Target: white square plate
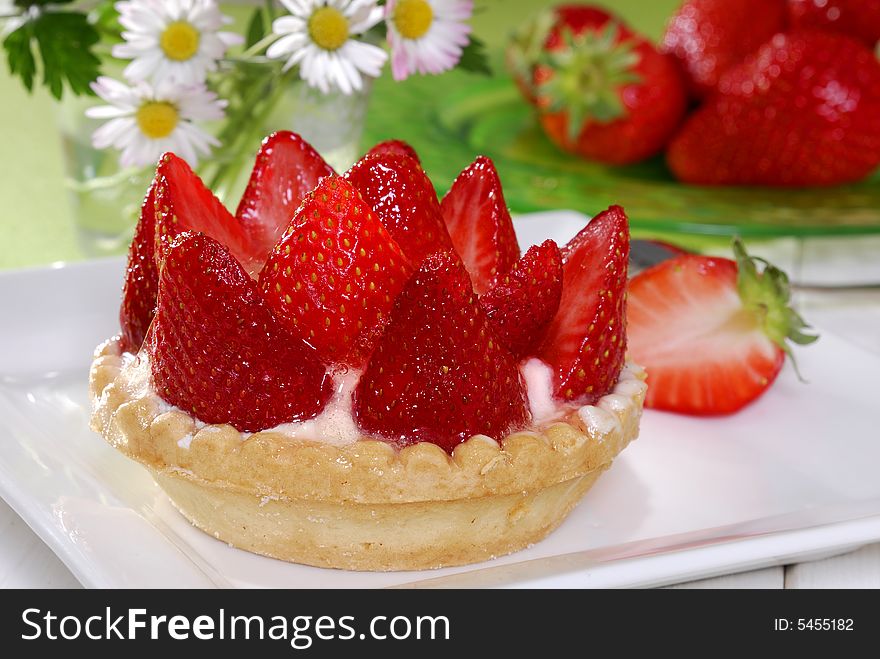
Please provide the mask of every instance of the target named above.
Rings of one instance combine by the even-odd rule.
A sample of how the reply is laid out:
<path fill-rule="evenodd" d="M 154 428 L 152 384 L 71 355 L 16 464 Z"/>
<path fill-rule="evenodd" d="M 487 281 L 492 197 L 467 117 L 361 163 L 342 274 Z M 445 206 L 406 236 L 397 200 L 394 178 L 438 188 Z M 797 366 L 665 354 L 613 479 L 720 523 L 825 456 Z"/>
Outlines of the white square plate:
<path fill-rule="evenodd" d="M 800 365 L 811 384 L 800 384 L 788 366 L 769 392 L 746 410 L 730 418 L 698 419 L 646 411 L 639 440 L 628 447 L 562 526 L 547 539 L 524 551 L 480 565 L 426 572 L 358 573 L 292 565 L 234 549 L 194 529 L 177 513 L 143 468 L 123 457 L 88 429 L 87 373 L 94 345 L 115 332 L 123 263 L 117 259 L 0 274 L 0 493 L 87 586 L 99 587 L 262 587 L 486 586 L 642 586 L 663 584 L 827 554 L 880 539 L 880 445 L 876 396 L 880 359 L 826 333 L 816 345 L 799 352 Z M 580 215 L 564 213 L 519 218 L 516 225 L 524 246 L 551 237 L 564 242 L 585 222 Z"/>

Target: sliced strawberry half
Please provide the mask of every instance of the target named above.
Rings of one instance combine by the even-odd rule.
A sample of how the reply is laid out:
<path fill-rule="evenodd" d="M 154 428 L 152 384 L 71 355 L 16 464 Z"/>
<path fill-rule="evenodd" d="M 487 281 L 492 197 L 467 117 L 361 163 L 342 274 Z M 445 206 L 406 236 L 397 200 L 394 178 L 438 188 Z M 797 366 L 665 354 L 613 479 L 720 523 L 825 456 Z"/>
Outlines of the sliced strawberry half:
<path fill-rule="evenodd" d="M 168 247 L 177 235 L 184 231 L 197 231 L 209 236 L 225 246 L 240 263 L 251 273 L 258 271 L 258 260 L 254 258 L 249 247 L 249 242 L 240 224 L 205 185 L 184 160 L 169 152 L 162 156 L 157 167 L 155 188 L 156 234 L 156 257 L 158 266 L 166 255 Z"/>
<path fill-rule="evenodd" d="M 129 251 L 119 318 L 121 331 L 120 338 L 120 347 L 123 352 L 135 353 L 139 351 L 155 311 L 158 286 L 158 272 L 155 261 L 155 192 L 156 182 L 154 179 L 141 206 L 140 216 Z"/>
<path fill-rule="evenodd" d="M 543 338 L 550 322 L 558 311 L 563 285 L 562 260 L 559 248 L 553 240 L 547 240 L 539 246 L 532 246 L 521 259 L 515 263 L 508 273 L 498 278 L 492 289 L 481 297 L 480 301 L 497 335 L 518 360 L 533 353 Z"/>
<path fill-rule="evenodd" d="M 438 200 L 433 186 L 419 163 L 408 156 L 394 153 L 367 155 L 352 166 L 345 176 L 360 192 L 364 199 L 373 209 L 385 227 L 414 265 L 418 265 L 425 256 L 434 252 L 453 247 L 442 217 Z"/>
<path fill-rule="evenodd" d="M 377 336 L 386 322 L 394 301 L 412 272 L 409 261 L 370 208 L 348 181 L 334 175 L 321 180 L 313 192 L 309 193 L 281 239 L 272 251 L 259 279 L 264 296 L 276 315 L 293 334 L 314 346 L 325 362 L 360 366 L 368 355 Z"/>
<path fill-rule="evenodd" d="M 330 380 L 313 350 L 287 331 L 275 318 L 262 298 L 257 285 L 228 251 L 210 237 L 195 232 L 182 232 L 168 247 L 159 280 L 158 308 L 146 340 L 155 385 L 162 398 L 208 423 L 228 423 L 241 431 L 255 432 L 286 422 L 311 418 L 320 412 L 331 392 Z"/>
<path fill-rule="evenodd" d="M 629 249 L 629 232 L 626 214 L 620 206 L 613 206 L 596 216 L 563 248 L 563 289 L 558 312 L 552 321 L 538 355 L 555 370 L 554 393 L 559 398 L 584 404 L 593 402 L 613 388 L 623 364 L 626 350 L 625 298 Z"/>
<path fill-rule="evenodd" d="M 389 140 L 378 143 L 367 152 L 367 156 L 372 155 L 393 154 L 409 156 L 415 161 L 420 163 L 420 159 L 416 151 L 411 145 L 404 141 L 400 140 Z"/>
<path fill-rule="evenodd" d="M 790 295 L 787 278 L 780 270 L 768 265 L 759 273 L 754 260 L 736 243 L 737 260 L 688 254 L 665 261 L 637 275 L 630 282 L 628 300 L 628 328 L 630 353 L 634 361 L 647 368 L 649 386 L 645 404 L 649 407 L 696 415 L 725 414 L 735 412 L 764 393 L 777 377 L 788 351 L 787 340 L 800 344 L 812 343 L 817 337 L 803 332 L 806 326 L 801 317 L 788 306 Z"/>
<path fill-rule="evenodd" d="M 470 275 L 476 292 L 481 294 L 488 290 L 497 276 L 506 273 L 520 257 L 520 251 L 510 215 L 505 202 L 500 181 L 494 163 L 487 156 L 479 156 L 474 162 L 461 172 L 441 202 L 441 212 L 454 247 L 462 259 Z"/>
<path fill-rule="evenodd" d="M 355 392 L 354 404 L 356 419 L 364 431 L 404 444 L 429 441 L 450 452 L 460 443 L 475 434 L 484 434 L 496 439 L 524 426 L 529 418 L 524 386 L 514 358 L 499 342 L 472 289 L 466 270 L 454 253 L 444 252 L 427 257 L 399 295 L 384 334 L 378 342 Z"/>
<path fill-rule="evenodd" d="M 289 131 L 278 131 L 265 138 L 258 153 L 249 182 L 236 211 L 236 216 L 241 223 L 251 245 L 251 251 L 257 261 L 265 259 L 288 225 L 306 194 L 314 188 L 322 178 L 332 175 L 334 171 L 324 160 L 315 149 L 297 134 Z"/>

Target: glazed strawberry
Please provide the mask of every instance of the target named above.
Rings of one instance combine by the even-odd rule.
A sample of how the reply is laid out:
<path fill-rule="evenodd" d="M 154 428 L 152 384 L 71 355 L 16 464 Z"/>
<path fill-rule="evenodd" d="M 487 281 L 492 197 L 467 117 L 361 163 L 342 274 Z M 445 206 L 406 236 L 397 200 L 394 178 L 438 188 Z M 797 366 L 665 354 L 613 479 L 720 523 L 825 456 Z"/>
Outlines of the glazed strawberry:
<path fill-rule="evenodd" d="M 394 154 L 408 156 L 420 163 L 419 157 L 413 146 L 402 140 L 388 140 L 379 143 L 374 146 L 368 151 L 366 155 L 375 155 Z"/>
<path fill-rule="evenodd" d="M 630 281 L 628 303 L 629 348 L 632 359 L 647 369 L 649 386 L 645 403 L 649 407 L 697 415 L 725 414 L 735 412 L 764 393 L 777 377 L 789 349 L 786 340 L 801 344 L 813 343 L 817 337 L 803 332 L 806 326 L 798 314 L 789 307 L 790 294 L 787 276 L 769 264 L 759 273 L 755 259 L 748 257 L 740 244 L 735 244 L 737 261 L 690 254 L 665 261 L 637 275 Z"/>
<path fill-rule="evenodd" d="M 788 0 L 789 21 L 794 27 L 815 28 L 840 32 L 859 39 L 870 47 L 874 47 L 880 38 L 880 3 L 875 0 Z"/>
<path fill-rule="evenodd" d="M 558 311 L 562 290 L 562 257 L 555 241 L 547 240 L 539 246 L 532 246 L 526 253 L 505 275 L 500 276 L 494 286 L 479 299 L 499 339 L 519 360 L 533 353 L 542 340 L 551 321 Z"/>
<path fill-rule="evenodd" d="M 169 152 L 162 156 L 157 167 L 155 187 L 156 239 L 156 257 L 158 265 L 167 253 L 167 248 L 179 233 L 190 230 L 203 233 L 223 244 L 248 271 L 254 273 L 259 270 L 259 259 L 252 254 L 248 239 L 239 223 L 205 185 L 184 160 Z"/>
<path fill-rule="evenodd" d="M 258 431 L 286 422 L 311 418 L 321 411 L 330 393 L 330 381 L 313 350 L 279 324 L 263 300 L 256 284 L 226 249 L 208 236 L 192 232 L 182 232 L 168 246 L 159 281 L 158 308 L 145 343 L 156 388 L 164 400 L 189 412 L 205 423 L 228 423 L 241 431 Z"/>
<path fill-rule="evenodd" d="M 121 332 L 120 337 L 120 349 L 124 352 L 136 353 L 140 348 L 155 312 L 158 283 L 158 271 L 154 260 L 155 246 L 155 234 L 154 181 L 151 185 L 141 207 L 140 216 L 129 251 L 123 291 L 123 298 L 119 316 Z"/>
<path fill-rule="evenodd" d="M 321 179 L 334 173 L 332 169 L 314 149 L 297 134 L 287 131 L 279 131 L 265 138 L 258 153 L 249 182 L 236 211 L 236 216 L 240 222 L 250 243 L 250 250 L 258 263 L 263 262 L 290 222 L 305 195 L 314 188 Z"/>
<path fill-rule="evenodd" d="M 532 26 L 526 28 L 529 40 L 543 42 L 542 48 L 527 47 L 520 58 L 528 61 L 532 72 L 532 93 L 525 95 L 537 105 L 541 124 L 548 137 L 562 149 L 587 158 L 610 164 L 623 164 L 641 161 L 656 154 L 665 146 L 683 118 L 686 107 L 686 94 L 681 76 L 673 60 L 657 51 L 652 44 L 626 27 L 616 18 L 601 10 L 566 6 L 549 15 L 540 15 Z"/>
<path fill-rule="evenodd" d="M 497 276 L 507 272 L 519 258 L 520 251 L 510 215 L 505 202 L 499 177 L 492 161 L 488 157 L 479 156 L 471 165 L 461 172 L 441 202 L 441 211 L 454 248 L 463 261 L 471 277 L 475 292 L 482 294 L 488 290 Z"/>
<path fill-rule="evenodd" d="M 693 95 L 700 98 L 705 97 L 715 90 L 723 73 L 743 60 L 776 33 L 786 29 L 786 0 L 686 0 L 669 21 L 662 42 L 661 48 L 679 60 L 690 90 Z"/>
<path fill-rule="evenodd" d="M 550 325 L 538 356 L 554 369 L 554 393 L 559 398 L 584 404 L 594 402 L 613 387 L 623 365 L 626 349 L 625 302 L 629 240 L 628 222 L 624 211 L 620 206 L 613 206 L 594 217 L 563 250 L 563 287 L 559 310 Z"/>
<path fill-rule="evenodd" d="M 370 208 L 348 181 L 334 175 L 323 179 L 307 196 L 281 239 L 272 251 L 259 279 L 261 289 L 270 307 L 291 333 L 314 346 L 323 362 L 358 366 L 362 364 L 386 321 L 395 299 L 412 272 L 408 260 Z"/>
<path fill-rule="evenodd" d="M 472 290 L 467 272 L 455 254 L 445 252 L 429 255 L 407 283 L 395 303 L 390 322 L 378 344 L 355 391 L 354 406 L 357 421 L 365 432 L 385 437 L 403 445 L 423 441 L 433 442 L 450 452 L 460 443 L 475 434 L 484 434 L 499 440 L 511 431 L 524 427 L 529 417 L 523 383 L 514 358 L 498 341 Z"/>
<path fill-rule="evenodd" d="M 880 63 L 862 43 L 842 35 L 811 30 L 776 35 L 742 64 L 727 72 L 720 82 L 719 91 L 692 115 L 670 145 L 666 159 L 674 174 L 682 181 L 699 184 L 735 184 L 792 186 L 829 185 L 860 180 L 880 165 Z"/>
<path fill-rule="evenodd" d="M 434 187 L 417 161 L 405 155 L 391 153 L 368 155 L 351 167 L 345 176 L 360 192 L 364 199 L 373 209 L 385 227 L 413 264 L 418 265 L 425 256 L 439 250 L 451 247 L 451 241 L 444 223 Z"/>

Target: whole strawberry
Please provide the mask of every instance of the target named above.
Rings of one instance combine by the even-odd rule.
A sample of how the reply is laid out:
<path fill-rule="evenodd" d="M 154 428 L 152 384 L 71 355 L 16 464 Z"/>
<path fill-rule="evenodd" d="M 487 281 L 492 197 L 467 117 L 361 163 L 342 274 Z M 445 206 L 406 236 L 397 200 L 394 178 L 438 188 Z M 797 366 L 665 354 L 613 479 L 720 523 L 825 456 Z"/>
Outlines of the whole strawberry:
<path fill-rule="evenodd" d="M 786 0 L 686 0 L 669 21 L 662 42 L 661 48 L 679 60 L 690 90 L 694 96 L 702 98 L 714 91 L 722 74 L 734 65 L 738 64 L 772 36 L 786 28 Z"/>
<path fill-rule="evenodd" d="M 788 8 L 791 25 L 799 27 L 812 27 L 844 33 L 859 39 L 870 47 L 874 47 L 880 38 L 880 3 L 876 0 L 788 0 Z"/>
<path fill-rule="evenodd" d="M 686 107 L 686 96 L 683 82 L 674 62 L 605 11 L 585 5 L 571 5 L 558 8 L 549 16 L 543 14 L 523 30 L 527 36 L 515 42 L 513 48 L 533 75 L 525 96 L 538 107 L 540 122 L 549 138 L 562 149 L 587 158 L 610 164 L 623 164 L 641 161 L 658 153 L 665 145 L 682 120 Z M 515 45 L 526 41 L 531 44 L 524 47 Z"/>
<path fill-rule="evenodd" d="M 648 407 L 696 415 L 715 415 L 735 412 L 762 395 L 775 380 L 790 350 L 788 342 L 804 345 L 815 341 L 817 336 L 805 332 L 807 325 L 789 305 L 790 291 L 786 275 L 769 264 L 758 270 L 758 260 L 748 256 L 741 244 L 735 243 L 736 260 L 691 254 L 682 255 L 641 272 L 629 282 L 628 321 L 629 348 L 632 359 L 647 369 L 649 386 L 645 403 Z"/>
<path fill-rule="evenodd" d="M 738 184 L 784 186 L 832 185 L 860 180 L 880 165 L 880 63 L 862 43 L 843 35 L 817 31 L 798 31 L 775 36 L 744 62 L 726 73 L 719 83 L 719 91 L 693 113 L 671 143 L 666 158 L 671 169 L 681 181 L 699 184 Z"/>

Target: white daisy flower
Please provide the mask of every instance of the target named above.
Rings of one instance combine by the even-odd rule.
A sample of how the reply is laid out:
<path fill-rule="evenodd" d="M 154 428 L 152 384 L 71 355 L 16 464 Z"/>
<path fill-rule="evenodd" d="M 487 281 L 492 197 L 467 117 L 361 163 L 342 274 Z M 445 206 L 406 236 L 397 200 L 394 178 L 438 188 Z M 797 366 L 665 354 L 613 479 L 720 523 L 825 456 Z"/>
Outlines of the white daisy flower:
<path fill-rule="evenodd" d="M 154 87 L 143 81 L 132 86 L 101 75 L 91 86 L 94 92 L 109 104 L 86 109 L 87 117 L 109 120 L 93 133 L 92 142 L 97 150 L 112 147 L 121 151 L 119 163 L 123 167 L 141 167 L 154 164 L 165 151 L 173 151 L 194 167 L 199 155 L 209 155 L 211 147 L 220 145 L 216 139 L 195 125 L 193 121 L 207 121 L 223 119 L 226 103 L 203 85 L 181 86 L 166 81 Z"/>
<path fill-rule="evenodd" d="M 0 0 L 0 39 L 6 36 L 20 27 L 31 17 L 35 16 L 39 13 L 39 8 L 34 6 L 29 7 L 26 12 L 14 4 L 14 0 Z"/>
<path fill-rule="evenodd" d="M 469 41 L 470 26 L 467 22 L 471 17 L 473 6 L 472 0 L 388 0 L 386 7 L 386 18 L 391 55 L 392 74 L 395 80 L 402 80 L 417 72 L 423 74 L 438 74 L 455 67 Z"/>
<path fill-rule="evenodd" d="M 217 69 L 217 60 L 223 57 L 228 47 L 244 42 L 241 36 L 230 32 L 221 32 L 220 28 L 232 20 L 221 13 L 215 0 L 131 0 L 116 3 L 115 8 L 120 12 L 119 21 L 125 30 L 121 33 L 125 42 L 112 47 L 112 55 L 117 58 L 132 60 L 123 73 L 131 81 L 150 81 L 156 84 L 169 80 L 182 84 L 195 84 L 203 82 L 207 72 Z"/>
<path fill-rule="evenodd" d="M 378 78 L 388 55 L 382 48 L 356 40 L 352 36 L 362 34 L 382 20 L 382 10 L 374 0 L 280 0 L 291 14 L 273 21 L 273 32 L 281 37 L 267 49 L 267 56 L 276 59 L 288 58 L 284 66 L 284 71 L 299 63 L 301 79 L 327 94 L 332 86 L 347 94 L 363 88 L 362 75 Z"/>

